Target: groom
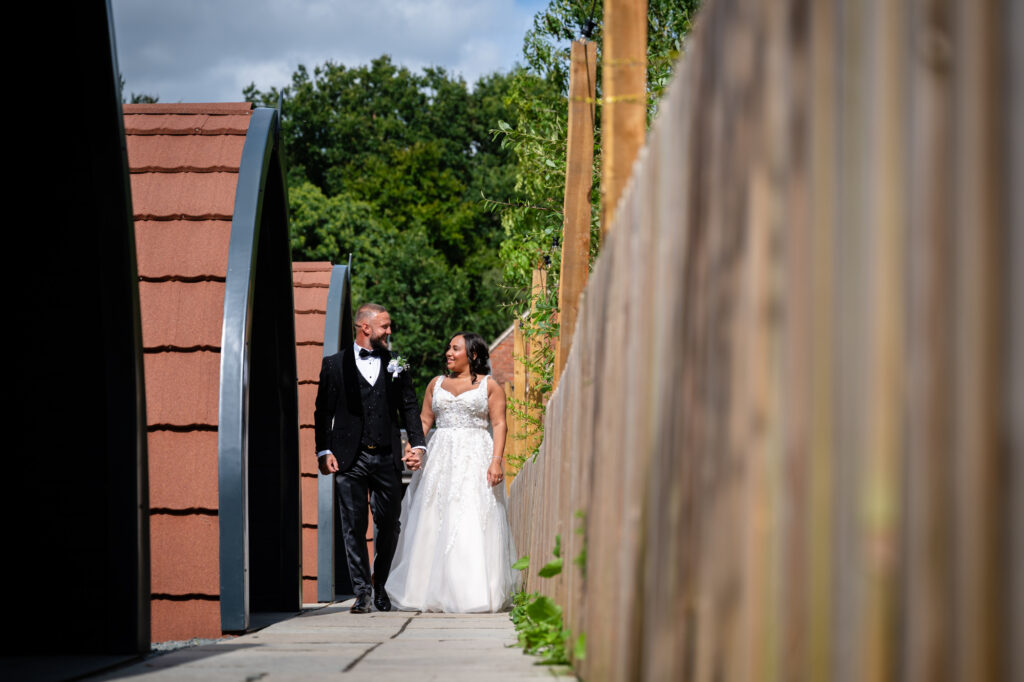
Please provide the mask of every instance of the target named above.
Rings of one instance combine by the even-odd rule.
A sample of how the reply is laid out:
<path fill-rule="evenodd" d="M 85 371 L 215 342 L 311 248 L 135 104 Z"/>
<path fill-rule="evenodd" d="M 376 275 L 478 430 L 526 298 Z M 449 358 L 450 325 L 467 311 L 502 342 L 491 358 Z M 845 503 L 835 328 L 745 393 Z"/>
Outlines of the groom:
<path fill-rule="evenodd" d="M 384 587 L 390 571 L 400 529 L 402 451 L 400 425 L 404 425 L 413 450 L 405 459 L 412 469 L 418 468 L 425 443 L 409 372 L 393 362 L 387 344 L 391 331 L 391 318 L 383 306 L 367 302 L 359 308 L 355 316 L 356 337 L 354 345 L 323 359 L 314 413 L 315 439 L 320 473 L 334 475 L 346 558 L 356 601 L 350 610 L 354 613 L 370 613 L 371 575 L 366 541 L 368 491 L 377 531 L 373 577 L 373 604 L 381 611 L 391 610 L 391 604 Z"/>

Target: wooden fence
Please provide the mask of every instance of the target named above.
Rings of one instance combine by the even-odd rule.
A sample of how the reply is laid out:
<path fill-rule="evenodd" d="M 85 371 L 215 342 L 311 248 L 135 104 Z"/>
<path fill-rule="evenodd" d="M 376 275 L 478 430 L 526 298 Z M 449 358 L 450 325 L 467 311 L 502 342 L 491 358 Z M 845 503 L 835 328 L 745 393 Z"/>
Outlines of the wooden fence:
<path fill-rule="evenodd" d="M 707 0 L 586 289 L 568 365 L 548 405 L 543 450 L 512 483 L 510 509 L 519 552 L 533 557 L 527 588 L 549 594 L 565 607 L 572 634 L 586 633 L 587 655 L 575 667 L 585 680 L 1024 680 L 1024 81 L 1024 2 L 897 0 Z M 548 558 L 559 534 L 567 567 L 557 579 L 534 575 Z M 571 563 L 586 548 L 585 572 Z"/>

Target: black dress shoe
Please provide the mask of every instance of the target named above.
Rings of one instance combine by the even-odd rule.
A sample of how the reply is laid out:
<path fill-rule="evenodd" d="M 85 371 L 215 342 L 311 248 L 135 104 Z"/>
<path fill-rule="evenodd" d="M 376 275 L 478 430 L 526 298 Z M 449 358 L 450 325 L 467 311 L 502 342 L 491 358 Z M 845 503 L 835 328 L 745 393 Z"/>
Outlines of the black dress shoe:
<path fill-rule="evenodd" d="M 392 605 L 385 589 L 381 586 L 377 586 L 374 591 L 374 605 L 378 611 L 389 611 L 392 609 Z"/>
<path fill-rule="evenodd" d="M 350 609 L 351 613 L 363 614 L 372 612 L 371 611 L 369 594 L 357 595 L 355 602 Z"/>

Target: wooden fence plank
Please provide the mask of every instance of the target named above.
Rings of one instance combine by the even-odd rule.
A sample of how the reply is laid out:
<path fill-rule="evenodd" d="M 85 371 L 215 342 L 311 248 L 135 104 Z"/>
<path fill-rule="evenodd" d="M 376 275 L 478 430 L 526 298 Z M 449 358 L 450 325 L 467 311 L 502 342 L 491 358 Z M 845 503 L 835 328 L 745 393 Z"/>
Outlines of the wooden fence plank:
<path fill-rule="evenodd" d="M 817 2 L 810 6 L 812 81 L 809 107 L 811 192 L 809 213 L 815 228 L 811 236 L 811 287 L 813 302 L 810 347 L 811 382 L 810 419 L 809 529 L 808 636 L 804 651 L 799 654 L 804 665 L 804 679 L 829 679 L 833 660 L 833 586 L 835 466 L 834 461 L 835 420 L 834 415 L 837 312 L 833 306 L 836 299 L 835 259 L 839 182 L 838 154 L 839 144 L 838 114 L 840 110 L 836 75 L 841 63 L 836 47 L 840 11 L 839 2 Z"/>
<path fill-rule="evenodd" d="M 1017 294 L 1024 269 L 1024 136 L 1015 124 L 1024 105 L 1024 10 L 999 1 L 903 0 L 895 2 L 708 0 L 673 81 L 581 300 L 573 345 L 547 410 L 541 454 L 512 483 L 510 513 L 517 541 L 534 556 L 527 587 L 551 594 L 565 609 L 570 632 L 587 634 L 587 657 L 574 663 L 584 680 L 1015 679 L 1023 665 L 1018 642 L 1024 638 L 1023 509 L 1024 317 Z M 557 580 L 538 580 L 534 572 L 549 558 L 555 534 L 561 534 L 566 568 Z M 577 509 L 585 512 L 585 534 L 575 535 Z M 585 572 L 571 563 L 586 546 Z"/>
<path fill-rule="evenodd" d="M 959 679 L 1005 679 L 1007 613 L 1004 587 L 1008 562 L 1004 544 L 1006 500 L 1001 482 L 1007 463 L 999 425 L 1006 349 L 1003 311 L 1006 280 L 1002 257 L 1007 245 L 1004 187 L 1005 111 L 1002 52 L 1004 2 L 983 1 L 967 5 L 957 4 L 954 45 L 959 57 L 954 68 L 957 186 L 959 190 L 954 208 L 957 260 L 957 286 L 954 299 L 959 319 L 955 341 L 957 348 L 956 404 L 957 544 L 956 587 L 957 637 L 962 646 L 956 663 Z"/>

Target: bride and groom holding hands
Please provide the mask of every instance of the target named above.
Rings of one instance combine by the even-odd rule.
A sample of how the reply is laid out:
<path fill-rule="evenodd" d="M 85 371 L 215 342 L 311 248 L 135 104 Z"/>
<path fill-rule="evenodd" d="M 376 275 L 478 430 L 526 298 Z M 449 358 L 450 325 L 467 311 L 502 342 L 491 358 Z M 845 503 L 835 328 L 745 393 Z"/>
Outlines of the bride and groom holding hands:
<path fill-rule="evenodd" d="M 504 391 L 488 377 L 488 346 L 478 334 L 460 331 L 448 341 L 444 356 L 447 373 L 432 379 L 419 411 L 408 368 L 386 348 L 392 322 L 386 308 L 369 302 L 357 309 L 355 344 L 323 359 L 314 414 L 316 446 L 320 474 L 334 476 L 345 555 L 356 599 L 350 611 L 368 614 L 372 605 L 384 612 L 392 609 L 465 613 L 500 611 L 507 606 L 516 583 L 515 552 L 508 522 L 502 466 L 506 435 Z M 377 531 L 372 572 L 366 541 L 368 494 Z M 401 477 L 403 462 L 414 474 L 403 499 Z M 399 427 L 405 427 L 410 445 L 403 451 Z M 428 449 L 423 435 L 436 427 Z"/>

